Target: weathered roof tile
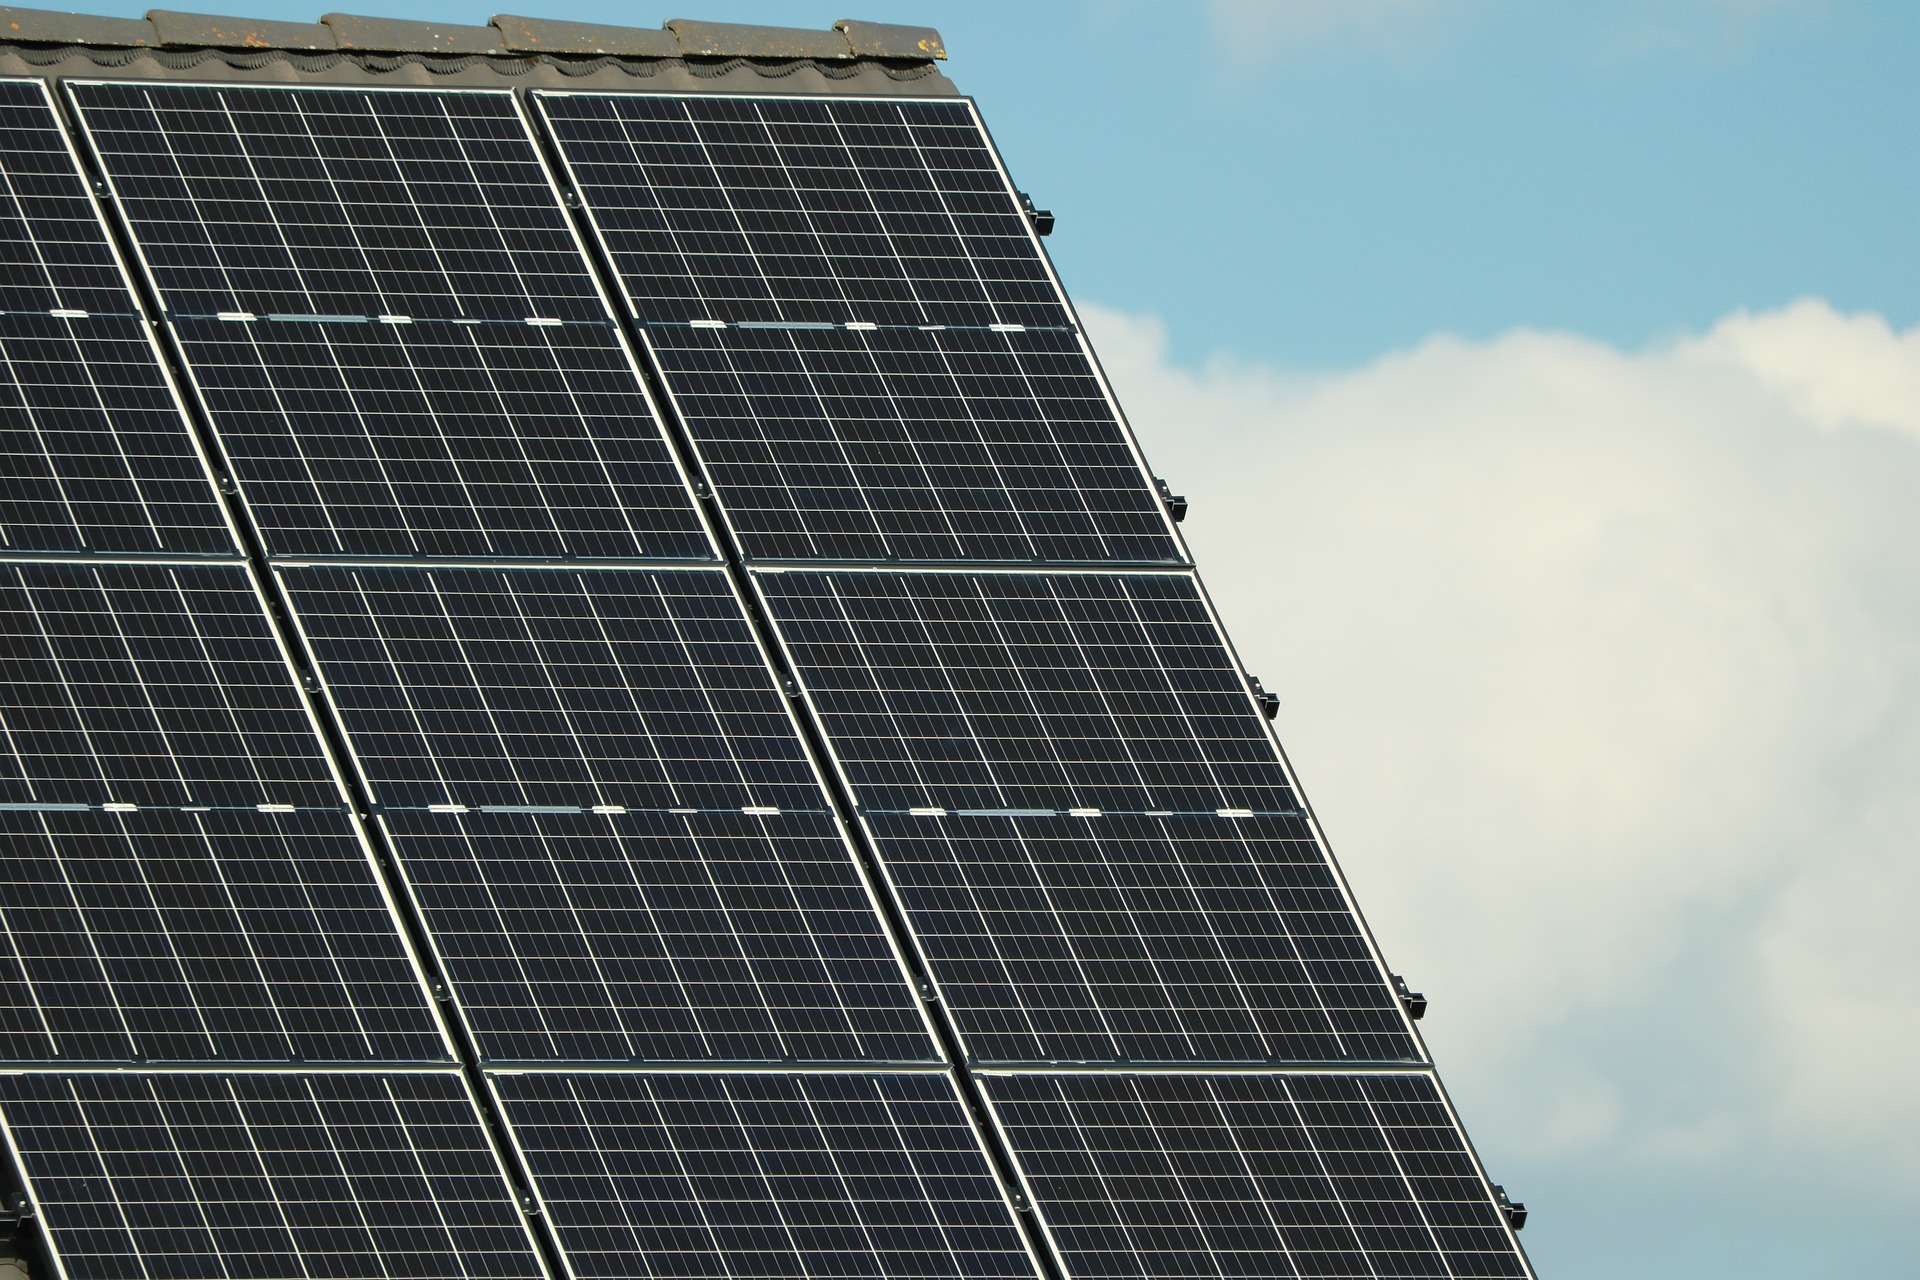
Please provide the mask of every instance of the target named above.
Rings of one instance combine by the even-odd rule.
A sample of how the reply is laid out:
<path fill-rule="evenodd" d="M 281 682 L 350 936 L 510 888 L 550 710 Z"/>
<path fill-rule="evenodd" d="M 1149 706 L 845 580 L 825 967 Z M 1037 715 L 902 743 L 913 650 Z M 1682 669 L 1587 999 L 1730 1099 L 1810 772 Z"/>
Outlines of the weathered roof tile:
<path fill-rule="evenodd" d="M 674 18 L 664 25 L 677 36 L 681 56 L 843 60 L 853 58 L 854 54 L 845 36 L 838 32 L 703 22 Z"/>
<path fill-rule="evenodd" d="M 153 47 L 160 42 L 152 24 L 144 19 L 124 19 L 60 12 L 5 7 L 0 9 L 0 38 L 24 42 L 69 45 L 121 47 Z"/>
<path fill-rule="evenodd" d="M 509 15 L 496 15 L 490 20 L 499 33 L 506 49 L 515 52 L 540 52 L 632 57 L 680 57 L 680 44 L 673 33 L 664 29 L 634 28 Z"/>
<path fill-rule="evenodd" d="M 147 11 L 146 17 L 152 24 L 162 46 L 307 50 L 335 50 L 337 45 L 332 29 L 324 24 L 295 23 L 161 10 Z"/>
<path fill-rule="evenodd" d="M 399 20 L 368 16 L 330 13 L 322 16 L 321 22 L 332 28 L 340 49 L 380 52 L 428 52 L 459 55 L 498 54 L 506 52 L 499 33 L 493 26 L 472 26 Z"/>
<path fill-rule="evenodd" d="M 935 29 L 843 19 L 835 23 L 835 28 L 844 34 L 855 56 L 866 57 L 914 59 L 946 59 L 947 54 L 939 32 Z"/>

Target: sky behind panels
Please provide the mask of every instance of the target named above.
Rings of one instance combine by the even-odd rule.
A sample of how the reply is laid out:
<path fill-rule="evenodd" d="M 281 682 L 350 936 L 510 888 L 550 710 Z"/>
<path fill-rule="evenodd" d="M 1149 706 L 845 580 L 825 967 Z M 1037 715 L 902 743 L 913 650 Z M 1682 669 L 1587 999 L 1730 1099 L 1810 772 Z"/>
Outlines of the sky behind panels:
<path fill-rule="evenodd" d="M 1525 1239 L 1543 1273 L 1561 1278 L 1898 1274 L 1920 1206 L 1920 1113 L 1913 1102 L 1920 763 L 1920 235 L 1920 7 L 1860 0 L 1363 0 L 910 4 L 874 0 L 858 17 L 937 25 L 1020 183 L 1061 219 L 1049 245 L 1154 463 L 1196 504 L 1185 530 L 1244 657 L 1284 701 L 1279 726 L 1390 959 L 1435 1001 L 1423 1029 L 1490 1167 L 1534 1212 Z M 704 0 L 687 17 L 827 27 L 842 3 Z M 650 26 L 674 13 L 583 0 L 552 15 Z M 444 3 L 390 5 L 392 15 L 478 23 L 487 12 Z M 311 20 L 318 9 L 247 3 L 250 14 Z"/>

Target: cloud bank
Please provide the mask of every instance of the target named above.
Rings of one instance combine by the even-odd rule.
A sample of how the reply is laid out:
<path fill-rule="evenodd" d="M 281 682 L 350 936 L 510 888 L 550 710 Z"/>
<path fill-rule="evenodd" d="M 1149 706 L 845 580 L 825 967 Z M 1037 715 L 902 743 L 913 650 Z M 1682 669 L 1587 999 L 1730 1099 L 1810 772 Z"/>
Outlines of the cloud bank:
<path fill-rule="evenodd" d="M 1170 364 L 1158 322 L 1089 308 L 1085 319 L 1151 461 L 1195 503 L 1185 531 L 1245 661 L 1283 700 L 1279 729 L 1390 959 L 1435 1001 L 1426 1033 L 1488 1158 L 1627 1170 L 1637 1177 L 1814 1178 L 1875 1205 L 1913 1207 L 1920 1184 L 1920 1019 L 1920 414 L 1920 335 L 1806 300 L 1780 311 L 1728 316 L 1707 333 L 1634 354 L 1572 336 L 1522 331 L 1482 344 L 1441 337 L 1353 372 L 1305 378 L 1220 359 L 1196 370 Z"/>

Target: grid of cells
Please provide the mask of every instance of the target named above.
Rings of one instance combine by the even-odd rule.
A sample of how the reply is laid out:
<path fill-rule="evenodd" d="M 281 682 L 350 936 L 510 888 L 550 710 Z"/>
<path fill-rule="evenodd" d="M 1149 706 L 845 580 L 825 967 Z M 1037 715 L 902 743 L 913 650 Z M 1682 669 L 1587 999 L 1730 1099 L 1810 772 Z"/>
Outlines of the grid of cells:
<path fill-rule="evenodd" d="M 788 572 L 755 576 L 864 812 L 905 812 L 929 807 L 968 813 L 1061 812 L 1295 815 L 1299 805 L 1242 677 L 1191 579 L 1183 575 L 928 574 Z"/>
<path fill-rule="evenodd" d="M 280 570 L 376 801 L 387 809 L 461 806 L 573 812 L 612 807 L 632 811 L 823 811 L 826 803 L 743 611 L 724 573 L 696 570 L 565 570 L 313 565 Z"/>
<path fill-rule="evenodd" d="M 41 1062 L 446 1060 L 448 1053 L 365 852 L 341 811 L 270 813 L 221 811 L 116 813 L 0 810 L 0 1059 Z"/>
<path fill-rule="evenodd" d="M 41 82 L 0 80 L 0 552 L 235 554 L 236 550 L 196 447 Z"/>
<path fill-rule="evenodd" d="M 39 1075 L 0 1077 L 0 1111 L 68 1280 L 145 1280 L 157 1277 L 337 1277 L 354 1280 L 547 1280 L 465 1085 L 455 1074 L 330 1074 L 326 1075 Z"/>
<path fill-rule="evenodd" d="M 982 129 L 964 102 L 690 98 L 539 93 L 536 99 L 624 287 L 744 554 L 761 559 L 1179 562 L 1181 551 Z"/>
<path fill-rule="evenodd" d="M 344 801 L 248 572 L 239 565 L 18 563 L 0 566 L 0 801 L 11 807 L 82 807 L 120 813 L 158 807 L 282 811 L 340 808 Z"/>
<path fill-rule="evenodd" d="M 1189 578 L 784 572 L 756 578 L 969 1052 L 989 1061 L 1274 1061 L 1410 1060 L 1422 1057 L 1364 936 L 1296 801 L 1250 697 Z"/>
<path fill-rule="evenodd" d="M 1001 1076 L 983 1080 L 992 1108 L 1019 1159 L 1037 1207 L 1074 1280 L 1153 1280 L 1176 1277 L 1516 1277 L 1528 1274 L 1442 1099 L 1429 1076 L 1383 1075 Z"/>
<path fill-rule="evenodd" d="M 84 83 L 70 87 L 266 546 L 272 554 L 361 556 L 712 557 L 712 548 L 647 402 L 642 383 L 509 93 Z"/>
<path fill-rule="evenodd" d="M 889 942 L 727 577 L 719 572 L 306 566 L 281 570 L 327 685 L 483 1052 L 495 1059 L 925 1060 L 935 1053 Z"/>
<path fill-rule="evenodd" d="M 1036 1270 L 951 1082 L 944 1075 L 823 1075 L 599 1076 L 593 1075 L 499 1076 L 493 1081 L 534 1177 L 536 1190 L 578 1280 L 625 1280 L 634 1276 L 818 1277 L 895 1277 L 904 1280 L 1036 1280 Z"/>

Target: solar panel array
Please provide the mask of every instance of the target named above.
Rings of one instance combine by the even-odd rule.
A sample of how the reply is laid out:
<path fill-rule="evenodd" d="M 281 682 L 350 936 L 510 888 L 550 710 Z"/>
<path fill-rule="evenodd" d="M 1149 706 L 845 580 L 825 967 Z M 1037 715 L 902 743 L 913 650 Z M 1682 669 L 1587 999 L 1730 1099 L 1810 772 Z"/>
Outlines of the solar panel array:
<path fill-rule="evenodd" d="M 112 80 L 0 83 L 3 396 L 13 484 L 0 486 L 0 934 L 0 1119 L 67 1280 L 289 1274 L 399 1277 L 882 1276 L 1016 1280 L 1194 1275 L 1526 1275 L 1525 1264 L 1291 778 L 988 137 L 967 101 L 317 86 Z M 108 198 L 98 205 L 55 107 L 68 112 Z"/>

